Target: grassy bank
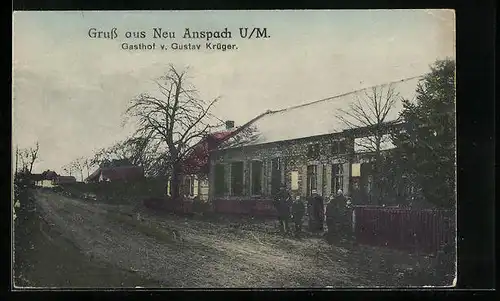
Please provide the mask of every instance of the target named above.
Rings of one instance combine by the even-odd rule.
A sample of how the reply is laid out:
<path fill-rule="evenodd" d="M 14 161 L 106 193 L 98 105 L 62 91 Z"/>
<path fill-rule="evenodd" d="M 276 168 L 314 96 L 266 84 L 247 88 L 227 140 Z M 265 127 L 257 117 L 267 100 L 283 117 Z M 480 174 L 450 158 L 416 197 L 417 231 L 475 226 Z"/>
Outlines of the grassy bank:
<path fill-rule="evenodd" d="M 157 227 L 150 224 L 147 220 L 137 219 L 137 216 L 129 216 L 125 214 L 110 212 L 106 214 L 109 220 L 121 223 L 141 233 L 146 236 L 162 241 L 167 242 L 172 242 L 179 241 L 180 237 L 178 233 L 171 229 L 161 229 Z"/>

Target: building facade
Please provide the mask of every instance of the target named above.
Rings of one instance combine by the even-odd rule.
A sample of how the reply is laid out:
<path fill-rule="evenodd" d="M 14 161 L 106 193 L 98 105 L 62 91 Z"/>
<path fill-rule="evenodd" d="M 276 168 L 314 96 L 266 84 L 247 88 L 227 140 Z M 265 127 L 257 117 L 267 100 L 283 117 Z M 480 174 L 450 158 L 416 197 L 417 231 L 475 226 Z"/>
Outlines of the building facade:
<path fill-rule="evenodd" d="M 327 196 L 339 190 L 346 192 L 350 191 L 350 180 L 353 160 L 353 141 L 342 136 L 332 134 L 287 141 L 283 141 L 267 144 L 219 150 L 212 154 L 210 175 L 210 195 L 212 199 L 220 198 L 225 199 L 252 198 L 270 199 L 279 188 L 281 184 L 286 184 L 287 188 L 295 195 L 308 196 L 314 191 L 323 196 Z"/>
<path fill-rule="evenodd" d="M 382 178 L 380 171 L 380 164 L 376 166 L 374 158 L 389 158 L 394 147 L 388 134 L 400 126 L 399 113 L 402 107 L 402 99 L 413 99 L 419 79 L 415 78 L 343 94 L 279 110 L 269 110 L 255 118 L 247 125 L 255 127 L 259 138 L 251 142 L 235 147 L 221 147 L 211 152 L 209 176 L 209 199 L 217 206 L 227 207 L 236 204 L 241 207 L 255 208 L 242 210 L 246 212 L 262 207 L 271 210 L 273 194 L 283 183 L 294 196 L 309 197 L 313 191 L 326 198 L 340 190 L 346 195 L 351 197 L 354 204 L 368 204 L 381 201 L 382 191 L 381 180 L 396 183 L 393 179 L 385 180 L 392 175 L 383 175 L 384 179 L 374 179 L 375 174 Z M 378 95 L 394 95 L 395 99 L 390 102 L 391 108 L 385 112 L 382 120 L 378 117 L 369 116 L 370 112 L 375 112 L 381 105 L 374 110 L 368 97 L 374 93 Z M 358 114 L 365 113 L 365 116 L 354 116 L 345 113 L 353 104 L 357 104 Z M 345 116 L 352 116 L 350 122 L 346 122 Z M 398 187 L 394 194 L 396 199 L 399 193 Z M 379 169 L 377 174 L 374 170 L 375 166 Z"/>

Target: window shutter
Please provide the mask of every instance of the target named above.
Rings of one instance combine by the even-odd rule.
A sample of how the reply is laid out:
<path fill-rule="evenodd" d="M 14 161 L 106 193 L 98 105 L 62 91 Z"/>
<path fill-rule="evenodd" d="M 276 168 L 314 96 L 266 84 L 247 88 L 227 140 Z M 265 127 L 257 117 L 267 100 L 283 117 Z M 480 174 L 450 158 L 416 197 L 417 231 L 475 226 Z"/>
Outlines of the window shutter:
<path fill-rule="evenodd" d="M 343 165 L 343 190 L 344 194 L 350 193 L 349 189 L 350 177 L 350 163 L 347 163 Z"/>
<path fill-rule="evenodd" d="M 324 180 L 325 186 L 324 184 L 325 190 L 325 196 L 327 196 L 331 194 L 332 192 L 332 187 L 331 183 L 332 179 L 332 165 L 324 165 L 325 171 L 326 178 Z"/>
<path fill-rule="evenodd" d="M 302 167 L 301 176 L 301 183 L 300 181 L 302 188 L 302 195 L 306 196 L 307 194 L 308 178 L 307 180 L 308 175 L 307 177 L 308 172 L 307 165 L 305 165 Z"/>
<path fill-rule="evenodd" d="M 317 181 L 317 186 L 316 188 L 319 195 L 322 195 L 323 191 L 323 165 L 317 165 L 316 169 L 317 171 L 316 177 Z"/>
<path fill-rule="evenodd" d="M 199 186 L 199 180 L 195 177 L 193 177 L 193 196 L 198 196 L 199 192 L 198 194 Z"/>

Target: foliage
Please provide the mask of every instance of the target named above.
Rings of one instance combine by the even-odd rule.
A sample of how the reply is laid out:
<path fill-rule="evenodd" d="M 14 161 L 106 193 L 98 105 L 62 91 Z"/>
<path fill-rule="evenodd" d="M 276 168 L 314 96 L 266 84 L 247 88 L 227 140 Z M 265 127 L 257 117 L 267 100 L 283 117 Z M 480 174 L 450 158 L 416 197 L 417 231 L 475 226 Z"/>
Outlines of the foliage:
<path fill-rule="evenodd" d="M 405 122 L 405 127 L 403 131 L 393 134 L 393 142 L 398 148 L 396 157 L 402 170 L 415 186 L 415 193 L 438 207 L 452 208 L 455 203 L 455 175 L 456 171 L 455 156 L 455 62 L 449 59 L 438 61 L 431 67 L 431 71 L 418 86 L 416 92 L 416 102 L 405 100 L 401 117 Z"/>

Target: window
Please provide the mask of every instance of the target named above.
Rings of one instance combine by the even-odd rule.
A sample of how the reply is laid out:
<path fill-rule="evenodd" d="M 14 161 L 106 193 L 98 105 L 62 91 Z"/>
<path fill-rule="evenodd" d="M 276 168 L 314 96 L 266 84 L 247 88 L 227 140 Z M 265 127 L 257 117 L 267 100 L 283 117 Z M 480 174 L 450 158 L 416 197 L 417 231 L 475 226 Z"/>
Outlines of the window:
<path fill-rule="evenodd" d="M 318 159 L 319 157 L 319 144 L 312 144 L 308 146 L 308 151 L 307 155 L 309 159 Z"/>
<path fill-rule="evenodd" d="M 307 168 L 307 193 L 308 195 L 312 195 L 312 191 L 315 190 L 317 190 L 317 166 L 315 165 L 309 165 Z"/>
<path fill-rule="evenodd" d="M 172 182 L 170 177 L 168 177 L 166 183 L 166 195 L 171 196 L 171 192 Z"/>
<path fill-rule="evenodd" d="M 332 181 L 331 185 L 332 189 L 332 192 L 335 193 L 339 190 L 343 190 L 343 178 L 344 174 L 343 169 L 343 165 L 341 164 L 333 164 L 332 167 L 332 178 L 331 176 Z"/>
<path fill-rule="evenodd" d="M 351 177 L 360 177 L 361 175 L 361 164 L 359 163 L 354 163 L 353 162 L 352 167 Z"/>
<path fill-rule="evenodd" d="M 227 189 L 226 190 L 225 177 L 225 169 L 223 164 L 216 164 L 215 167 L 215 186 L 214 194 L 218 196 L 223 195 L 226 193 Z"/>
<path fill-rule="evenodd" d="M 183 190 L 185 195 L 188 196 L 193 196 L 194 194 L 194 178 L 191 176 L 185 176 L 184 181 L 184 185 Z"/>
<path fill-rule="evenodd" d="M 334 141 L 332 144 L 332 154 L 345 154 L 347 149 L 345 140 L 340 140 L 342 141 Z"/>
<path fill-rule="evenodd" d="M 282 166 L 282 162 L 281 158 L 274 158 L 272 161 L 272 168 L 275 170 L 281 170 Z"/>
<path fill-rule="evenodd" d="M 243 193 L 243 162 L 235 162 L 231 164 L 231 182 L 232 194 L 238 196 L 242 195 Z"/>
<path fill-rule="evenodd" d="M 297 171 L 292 171 L 290 176 L 291 178 L 291 190 L 293 191 L 297 191 L 299 188 L 299 172 Z"/>
<path fill-rule="evenodd" d="M 262 172 L 263 170 L 261 161 L 253 161 L 251 167 L 251 174 L 252 180 L 251 184 L 252 190 L 252 195 L 258 195 L 262 194 Z"/>

